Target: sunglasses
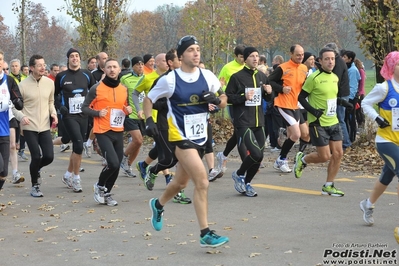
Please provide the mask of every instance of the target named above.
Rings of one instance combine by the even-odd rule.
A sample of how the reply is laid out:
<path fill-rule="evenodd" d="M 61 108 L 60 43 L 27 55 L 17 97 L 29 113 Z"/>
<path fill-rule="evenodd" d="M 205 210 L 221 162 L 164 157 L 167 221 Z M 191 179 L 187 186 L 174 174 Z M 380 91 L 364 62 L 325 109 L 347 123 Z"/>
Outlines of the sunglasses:
<path fill-rule="evenodd" d="M 198 44 L 198 42 L 195 36 L 191 35 L 188 35 L 183 37 L 179 40 L 178 45 L 179 46 L 183 43 L 187 41 L 192 40 L 196 43 L 194 44 Z"/>
<path fill-rule="evenodd" d="M 3 68 L 3 71 L 6 71 L 7 70 L 8 72 L 9 68 Z"/>

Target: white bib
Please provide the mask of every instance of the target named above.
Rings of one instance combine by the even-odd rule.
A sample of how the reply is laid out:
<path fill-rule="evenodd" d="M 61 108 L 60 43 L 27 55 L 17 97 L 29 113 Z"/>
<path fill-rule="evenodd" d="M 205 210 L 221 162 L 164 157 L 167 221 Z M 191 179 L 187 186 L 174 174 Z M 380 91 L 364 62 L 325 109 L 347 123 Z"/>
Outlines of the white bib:
<path fill-rule="evenodd" d="M 85 98 L 84 96 L 80 96 L 80 93 L 79 96 L 77 94 L 75 97 L 71 98 L 69 98 L 69 113 L 72 114 L 77 114 L 82 112 L 81 108 Z"/>
<path fill-rule="evenodd" d="M 10 96 L 7 84 L 7 81 L 6 78 L 0 86 L 0 112 L 3 112 L 9 109 L 11 103 L 10 100 Z"/>
<path fill-rule="evenodd" d="M 202 113 L 198 114 L 184 115 L 184 128 L 186 137 L 190 140 L 195 140 L 205 138 L 207 135 L 207 124 L 208 126 L 207 117 L 207 113 Z"/>
<path fill-rule="evenodd" d="M 126 116 L 123 110 L 119 109 L 111 109 L 110 120 L 110 126 L 112 127 L 119 128 L 123 128 L 125 117 Z"/>
<path fill-rule="evenodd" d="M 337 98 L 333 99 L 328 99 L 327 102 L 327 107 L 326 116 L 335 116 L 336 114 L 337 102 Z"/>
<path fill-rule="evenodd" d="M 245 88 L 245 94 L 249 93 L 248 92 L 253 90 L 254 92 L 254 94 L 251 100 L 246 100 L 245 102 L 245 106 L 257 106 L 261 105 L 262 96 L 261 93 L 261 88 Z"/>
<path fill-rule="evenodd" d="M 391 109 L 392 119 L 392 131 L 399 131 L 399 108 L 396 107 Z"/>

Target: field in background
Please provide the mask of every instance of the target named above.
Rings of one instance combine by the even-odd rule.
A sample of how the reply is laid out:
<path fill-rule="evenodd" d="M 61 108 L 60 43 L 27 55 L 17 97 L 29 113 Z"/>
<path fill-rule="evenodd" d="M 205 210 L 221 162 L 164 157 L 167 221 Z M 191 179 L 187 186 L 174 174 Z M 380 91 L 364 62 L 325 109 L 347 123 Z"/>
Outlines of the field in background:
<path fill-rule="evenodd" d="M 368 94 L 375 85 L 376 83 L 375 76 L 375 70 L 373 69 L 368 69 L 370 70 L 366 70 L 366 76 L 365 89 L 366 95 Z"/>

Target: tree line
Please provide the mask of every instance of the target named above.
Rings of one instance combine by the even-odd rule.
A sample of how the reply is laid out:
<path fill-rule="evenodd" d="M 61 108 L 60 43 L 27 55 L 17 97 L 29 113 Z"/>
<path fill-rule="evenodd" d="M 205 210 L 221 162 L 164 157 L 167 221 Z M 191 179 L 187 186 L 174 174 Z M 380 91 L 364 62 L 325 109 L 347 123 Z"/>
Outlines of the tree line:
<path fill-rule="evenodd" d="M 395 33 L 399 28 L 399 5 L 397 0 L 207 0 L 189 1 L 182 7 L 171 4 L 159 6 L 153 11 L 128 12 L 131 0 L 64 0 L 65 6 L 59 11 L 70 16 L 72 23 L 63 23 L 54 17 L 48 18 L 46 9 L 40 4 L 34 3 L 30 0 L 16 0 L 13 12 L 18 15 L 18 24 L 15 34 L 3 22 L 3 18 L 0 14 L 0 29 L 3 34 L 1 47 L 6 53 L 6 59 L 19 58 L 26 63 L 26 55 L 41 53 L 49 63 L 63 63 L 65 59 L 64 51 L 73 46 L 79 49 L 84 59 L 103 51 L 116 58 L 127 58 L 148 53 L 156 54 L 174 48 L 179 37 L 189 34 L 196 36 L 201 45 L 203 62 L 216 73 L 222 65 L 230 60 L 233 49 L 238 44 L 255 46 L 268 57 L 269 65 L 274 54 L 287 54 L 291 45 L 299 42 L 306 50 L 316 54 L 326 43 L 335 42 L 341 47 L 350 50 L 356 50 L 359 45 L 365 54 L 380 66 L 384 55 L 391 50 L 396 50 L 399 37 Z"/>

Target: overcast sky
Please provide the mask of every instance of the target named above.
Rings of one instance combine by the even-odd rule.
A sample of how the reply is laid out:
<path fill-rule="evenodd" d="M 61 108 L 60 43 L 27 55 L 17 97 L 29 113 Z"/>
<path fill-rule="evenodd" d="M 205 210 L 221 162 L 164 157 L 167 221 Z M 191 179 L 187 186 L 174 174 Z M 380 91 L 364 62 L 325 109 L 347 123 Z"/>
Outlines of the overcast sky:
<path fill-rule="evenodd" d="M 153 11 L 157 7 L 164 4 L 172 4 L 176 6 L 183 6 L 189 0 L 130 0 L 131 4 L 130 3 L 129 11 L 139 11 L 146 10 Z M 12 29 L 17 25 L 17 20 L 15 15 L 12 10 L 12 3 L 16 2 L 16 0 L 1 0 L 1 6 L 0 13 L 4 18 L 4 23 Z M 45 7 L 48 12 L 49 19 L 52 16 L 58 17 L 63 15 L 69 19 L 71 18 L 64 13 L 62 13 L 56 10 L 66 4 L 64 0 L 31 0 L 32 2 L 37 3 L 41 3 Z M 18 3 L 21 0 L 17 0 Z"/>

